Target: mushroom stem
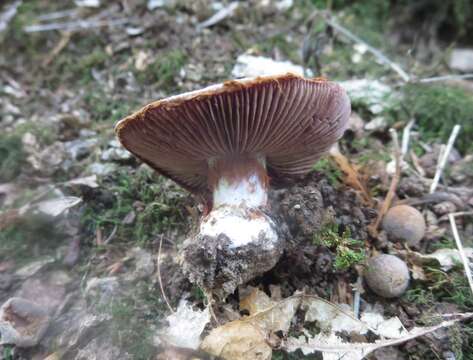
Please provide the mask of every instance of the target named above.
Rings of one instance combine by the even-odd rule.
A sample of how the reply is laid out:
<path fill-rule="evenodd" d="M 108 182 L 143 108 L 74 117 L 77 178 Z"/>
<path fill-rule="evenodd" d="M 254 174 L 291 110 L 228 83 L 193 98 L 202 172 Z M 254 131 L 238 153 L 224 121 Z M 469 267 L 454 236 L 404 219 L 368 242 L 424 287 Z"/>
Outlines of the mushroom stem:
<path fill-rule="evenodd" d="M 229 239 L 232 247 L 237 247 L 262 241 L 270 248 L 278 241 L 278 237 L 275 224 L 263 211 L 267 207 L 268 197 L 267 193 L 268 187 L 268 178 L 265 167 L 265 162 L 263 158 L 253 158 L 241 157 L 237 158 L 228 158 L 209 161 L 210 174 L 209 179 L 210 185 L 213 190 L 213 210 L 201 220 L 200 235 L 216 237 L 223 235 Z"/>
<path fill-rule="evenodd" d="M 267 205 L 268 178 L 266 171 L 264 158 L 244 158 L 229 158 L 209 161 L 210 174 L 209 175 L 209 184 L 213 191 L 213 208 L 217 208 L 221 206 L 243 206 L 255 208 Z"/>

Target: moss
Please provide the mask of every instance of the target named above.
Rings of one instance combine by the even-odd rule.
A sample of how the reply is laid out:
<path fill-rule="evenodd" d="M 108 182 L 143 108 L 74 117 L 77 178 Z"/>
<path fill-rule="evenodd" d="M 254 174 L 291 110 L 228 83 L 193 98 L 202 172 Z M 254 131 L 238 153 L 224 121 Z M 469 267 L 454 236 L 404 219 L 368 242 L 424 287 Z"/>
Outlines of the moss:
<path fill-rule="evenodd" d="M 188 223 L 186 216 L 182 212 L 185 196 L 181 189 L 175 185 L 168 182 L 162 177 L 156 177 L 148 172 L 138 170 L 137 172 L 129 173 L 124 170 L 119 172 L 104 185 L 114 194 L 113 202 L 104 208 L 99 204 L 94 204 L 88 208 L 84 217 L 84 223 L 93 233 L 97 227 L 111 231 L 116 225 L 117 229 L 117 238 L 126 241 L 133 241 L 144 246 L 154 239 L 158 234 L 185 229 Z M 136 218 L 133 224 L 123 224 L 122 220 L 132 211 L 136 211 Z M 135 209 L 138 202 L 140 209 Z"/>
<path fill-rule="evenodd" d="M 22 148 L 22 144 L 21 137 L 15 134 L 13 135 L 0 136 L 0 182 L 5 182 L 12 181 L 20 172 L 25 162 L 25 155 Z"/>
<path fill-rule="evenodd" d="M 136 100 L 125 101 L 121 98 L 115 95 L 105 93 L 103 89 L 90 87 L 92 88 L 86 93 L 83 100 L 86 108 L 89 112 L 92 119 L 96 122 L 102 122 L 107 121 L 113 124 L 127 115 L 132 112 L 132 110 L 137 104 Z"/>
<path fill-rule="evenodd" d="M 288 40 L 286 34 L 277 34 L 266 39 L 262 42 L 258 44 L 254 47 L 261 52 L 266 55 L 272 55 L 275 49 L 277 49 L 283 54 L 284 58 L 290 61 L 297 63 L 301 61 L 299 51 L 299 44 L 293 41 Z"/>
<path fill-rule="evenodd" d="M 65 238 L 51 223 L 43 219 L 32 216 L 24 219 L 19 223 L 13 224 L 5 228 L 0 231 L 0 261 L 8 259 L 15 259 L 17 265 L 27 262 L 33 258 L 37 258 L 43 255 L 51 254 Z"/>
<path fill-rule="evenodd" d="M 430 267 L 425 267 L 426 282 L 414 282 L 404 296 L 403 300 L 422 306 L 424 310 L 424 313 L 429 312 L 435 313 L 436 306 L 440 303 L 452 303 L 457 305 L 461 311 L 470 311 L 473 307 L 473 299 L 471 295 L 471 290 L 461 265 L 458 265 L 447 273 L 436 268 Z M 473 355 L 471 356 L 465 354 L 473 354 L 473 323 L 470 322 L 458 325 L 462 327 L 461 331 L 463 335 L 460 342 L 456 339 L 451 337 L 452 343 L 455 353 L 457 359 L 473 359 Z M 431 314 L 426 318 L 431 319 Z"/>
<path fill-rule="evenodd" d="M 143 321 L 138 314 L 139 309 L 136 307 L 136 303 L 130 298 L 116 300 L 109 304 L 106 310 L 112 317 L 112 322 L 111 335 L 113 340 L 116 345 L 123 349 L 133 357 L 133 359 L 142 360 L 151 359 L 155 351 L 152 345 L 152 330 L 147 326 L 143 326 Z"/>
<path fill-rule="evenodd" d="M 4 360 L 12 360 L 15 358 L 13 352 L 14 346 L 10 345 L 3 345 L 2 358 Z"/>
<path fill-rule="evenodd" d="M 335 270 L 343 271 L 348 269 L 353 265 L 359 263 L 364 260 L 365 256 L 363 248 L 363 242 L 351 238 L 350 229 L 340 230 L 337 224 L 327 224 L 317 233 L 313 236 L 313 243 L 316 245 L 321 245 L 335 250 L 335 259 L 334 266 Z"/>
<path fill-rule="evenodd" d="M 33 120 L 17 125 L 14 131 L 14 134 L 21 137 L 28 132 L 34 135 L 39 142 L 43 145 L 49 145 L 53 143 L 57 138 L 58 134 L 56 129 L 52 126 L 47 126 L 47 124 L 35 122 Z"/>
<path fill-rule="evenodd" d="M 455 124 L 458 124 L 462 126 L 461 132 L 455 143 L 457 148 L 463 152 L 469 152 L 473 150 L 473 144 L 470 139 L 473 138 L 473 95 L 460 88 L 451 86 L 441 85 L 408 85 L 404 87 L 404 106 L 420 127 L 422 132 L 422 136 L 429 139 L 440 139 L 445 144 Z"/>
<path fill-rule="evenodd" d="M 312 169 L 318 172 L 323 173 L 325 177 L 333 187 L 338 188 L 341 183 L 342 177 L 343 177 L 342 173 L 340 169 L 330 158 L 325 158 L 320 160 L 314 165 Z"/>
<path fill-rule="evenodd" d="M 180 50 L 174 49 L 162 54 L 158 54 L 156 60 L 152 63 L 143 71 L 134 73 L 138 81 L 138 82 L 149 85 L 152 84 L 157 86 L 165 90 L 174 90 L 175 84 L 176 86 L 175 80 L 181 69 L 185 64 L 187 59 L 186 55 Z"/>
<path fill-rule="evenodd" d="M 295 351 L 297 352 L 289 353 L 285 352 L 281 350 L 277 351 L 273 351 L 271 360 L 316 360 L 320 359 L 320 355 L 318 354 L 313 354 L 305 355 L 299 350 Z"/>

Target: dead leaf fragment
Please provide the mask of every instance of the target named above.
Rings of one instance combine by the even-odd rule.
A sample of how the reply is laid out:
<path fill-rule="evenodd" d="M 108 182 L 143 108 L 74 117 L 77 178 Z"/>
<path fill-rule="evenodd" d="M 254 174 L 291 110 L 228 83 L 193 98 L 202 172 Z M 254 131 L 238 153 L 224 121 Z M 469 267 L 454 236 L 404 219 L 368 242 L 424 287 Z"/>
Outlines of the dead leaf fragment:
<path fill-rule="evenodd" d="M 340 151 L 336 143 L 330 150 L 330 154 L 339 167 L 341 171 L 345 174 L 344 182 L 349 186 L 359 191 L 363 199 L 368 205 L 372 205 L 372 200 L 366 188 L 360 180 L 359 174 L 355 167 L 352 166 L 349 161 Z"/>
<path fill-rule="evenodd" d="M 288 298 L 281 301 L 274 301 L 262 291 L 256 288 L 253 288 L 248 296 L 247 296 L 240 301 L 240 309 L 245 309 L 249 311 L 250 317 L 246 319 L 267 332 L 283 331 L 285 334 L 289 329 L 292 320 L 300 304 L 300 297 L 297 296 Z"/>
<path fill-rule="evenodd" d="M 196 350 L 199 346 L 201 342 L 200 337 L 205 327 L 210 320 L 210 312 L 208 307 L 203 310 L 194 310 L 191 305 L 185 301 L 181 301 L 176 312 L 169 315 L 166 319 L 170 325 L 157 335 L 156 339 L 156 343 L 160 343 L 163 342 L 171 346 Z"/>
<path fill-rule="evenodd" d="M 422 254 L 418 252 L 413 251 L 409 251 L 407 254 L 410 259 L 417 265 L 434 264 L 440 267 L 443 271 L 447 271 L 451 270 L 454 266 L 461 263 L 461 259 L 459 251 L 456 249 L 448 249 L 437 249 L 434 253 L 428 254 Z M 473 248 L 464 248 L 466 256 L 470 259 L 470 264 L 473 257 Z"/>
<path fill-rule="evenodd" d="M 293 352 L 299 349 L 306 355 L 317 352 L 322 352 L 324 360 L 337 360 L 341 359 L 348 360 L 360 360 L 372 352 L 380 348 L 390 346 L 397 345 L 418 337 L 431 333 L 439 329 L 451 326 L 457 322 L 463 320 L 473 317 L 473 313 L 466 313 L 462 314 L 449 314 L 456 319 L 444 321 L 437 325 L 428 327 L 414 327 L 410 332 L 405 332 L 403 336 L 392 339 L 378 340 L 373 343 L 358 342 L 360 343 L 346 342 L 332 332 L 330 335 L 320 334 L 313 336 L 307 333 L 298 337 L 291 337 L 286 340 L 282 346 L 286 351 Z"/>
<path fill-rule="evenodd" d="M 48 215 L 52 217 L 56 217 L 58 216 L 67 210 L 73 207 L 82 202 L 81 198 L 70 196 L 65 197 L 42 201 L 34 205 L 34 208 L 43 214 Z"/>
<path fill-rule="evenodd" d="M 236 320 L 214 329 L 210 333 L 203 341 L 201 347 L 202 350 L 226 360 L 270 360 L 272 356 L 272 348 L 266 343 L 265 334 L 261 329 L 249 322 L 240 320 Z"/>

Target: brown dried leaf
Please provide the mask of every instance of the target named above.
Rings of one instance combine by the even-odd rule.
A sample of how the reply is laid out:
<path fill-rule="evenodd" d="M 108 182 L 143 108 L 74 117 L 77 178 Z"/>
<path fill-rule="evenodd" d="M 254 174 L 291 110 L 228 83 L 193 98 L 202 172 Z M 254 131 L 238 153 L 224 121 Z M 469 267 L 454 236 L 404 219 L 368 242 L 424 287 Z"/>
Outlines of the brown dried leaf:
<path fill-rule="evenodd" d="M 272 356 L 272 349 L 266 342 L 266 333 L 258 327 L 249 322 L 241 320 L 236 320 L 214 329 L 210 333 L 203 341 L 201 345 L 202 350 L 226 360 L 245 360 L 249 359 L 258 360 L 270 360 Z"/>
<path fill-rule="evenodd" d="M 363 199 L 368 205 L 372 206 L 373 201 L 366 188 L 360 180 L 360 177 L 356 167 L 352 166 L 349 161 L 339 150 L 337 144 L 330 149 L 330 154 L 339 167 L 341 171 L 345 174 L 344 182 L 349 186 L 359 191 Z"/>

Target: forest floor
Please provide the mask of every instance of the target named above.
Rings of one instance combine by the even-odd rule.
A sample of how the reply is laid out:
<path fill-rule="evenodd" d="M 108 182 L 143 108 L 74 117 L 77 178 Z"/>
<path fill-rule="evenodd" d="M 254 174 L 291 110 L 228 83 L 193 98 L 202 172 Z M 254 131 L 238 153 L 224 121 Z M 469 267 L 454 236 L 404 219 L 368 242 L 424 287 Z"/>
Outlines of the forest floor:
<path fill-rule="evenodd" d="M 473 321 L 443 323 L 473 311 L 473 298 L 452 230 L 456 229 L 468 256 L 473 256 L 473 81 L 451 77 L 441 81 L 421 80 L 443 75 L 460 74 L 450 60 L 457 40 L 425 36 L 425 16 L 414 20 L 386 10 L 386 5 L 346 5 L 327 14 L 317 1 L 254 1 L 235 3 L 212 1 L 107 1 L 93 8 L 95 1 L 58 2 L 27 0 L 5 3 L 0 11 L 17 10 L 9 22 L 0 17 L 0 305 L 10 301 L 8 311 L 36 313 L 15 322 L 20 334 L 7 334 L 4 304 L 0 326 L 0 359 L 207 359 L 217 354 L 227 359 L 321 359 L 320 348 L 309 341 L 330 334 L 353 344 L 404 338 L 394 347 L 383 347 L 367 355 L 371 359 L 473 359 Z M 234 78 L 236 73 L 251 74 L 243 54 L 290 62 L 310 73 L 341 82 L 351 97 L 353 113 L 338 152 L 319 160 L 310 174 L 284 186 L 273 186 L 270 195 L 273 212 L 287 229 L 288 247 L 275 268 L 223 300 L 210 299 L 181 273 L 179 246 L 197 227 L 201 209 L 197 201 L 171 181 L 159 176 L 124 150 L 114 137 L 115 122 L 153 100 Z M 363 271 L 369 258 L 381 253 L 396 255 L 408 265 L 411 279 L 408 289 L 399 298 L 387 299 L 373 293 L 363 280 Z M 374 222 L 384 214 L 382 205 L 411 204 L 421 212 L 427 227 L 421 242 L 411 243 L 394 241 Z M 397 337 L 372 328 L 356 318 L 364 313 L 391 320 L 401 329 Z M 435 192 L 430 190 L 443 150 L 456 124 L 461 126 Z M 395 65 L 383 63 L 364 43 L 346 37 L 345 28 L 388 57 Z M 314 311 L 325 303 L 334 315 L 323 319 Z M 252 339 L 218 336 L 219 328 L 227 334 L 248 333 Z M 399 180 L 389 193 L 396 176 L 396 152 L 408 147 L 397 162 Z M 346 351 L 329 342 L 334 357 Z M 423 327 L 427 335 L 416 338 L 414 327 Z M 459 213 L 455 228 L 448 219 L 451 213 Z M 12 297 L 30 300 L 27 305 L 12 303 Z M 277 324 L 265 317 L 269 313 L 281 321 Z M 400 143 L 398 150 L 392 140 L 395 133 Z M 224 16 L 207 23 L 218 12 Z M 438 325 L 436 333 L 426 329 Z"/>

